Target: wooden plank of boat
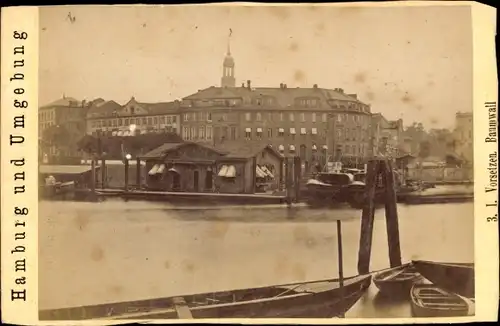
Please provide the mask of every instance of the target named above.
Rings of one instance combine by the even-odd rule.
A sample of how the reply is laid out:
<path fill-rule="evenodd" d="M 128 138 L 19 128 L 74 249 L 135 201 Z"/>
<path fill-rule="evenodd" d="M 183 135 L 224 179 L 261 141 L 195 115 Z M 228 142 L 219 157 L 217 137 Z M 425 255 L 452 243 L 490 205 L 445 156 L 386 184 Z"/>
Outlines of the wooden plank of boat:
<path fill-rule="evenodd" d="M 191 317 L 196 318 L 328 318 L 339 316 L 352 307 L 366 291 L 371 283 L 371 274 L 345 278 L 343 288 L 340 288 L 338 279 L 296 283 L 283 285 L 208 293 L 182 296 L 186 305 L 174 298 L 164 298 L 91 306 L 42 311 L 40 315 L 40 320 L 46 320 L 119 319 L 171 319 Z M 191 316 L 187 315 L 187 308 Z"/>
<path fill-rule="evenodd" d="M 435 285 L 448 291 L 456 293 L 468 298 L 472 298 L 475 297 L 475 280 L 474 263 L 454 263 L 436 262 L 420 260 L 416 260 L 412 262 L 419 273 Z"/>
<path fill-rule="evenodd" d="M 175 306 L 178 316 L 179 319 L 192 319 L 193 317 L 188 306 L 183 297 L 176 297 L 172 299 Z"/>
<path fill-rule="evenodd" d="M 412 264 L 408 263 L 376 274 L 373 278 L 374 283 L 382 294 L 398 295 L 408 295 L 413 284 L 423 281 L 423 277 L 417 272 Z"/>
<path fill-rule="evenodd" d="M 414 284 L 410 292 L 411 294 L 411 311 L 413 317 L 452 317 L 467 316 L 470 310 L 469 303 L 461 297 L 455 294 L 449 292 L 434 285 L 424 284 Z"/>

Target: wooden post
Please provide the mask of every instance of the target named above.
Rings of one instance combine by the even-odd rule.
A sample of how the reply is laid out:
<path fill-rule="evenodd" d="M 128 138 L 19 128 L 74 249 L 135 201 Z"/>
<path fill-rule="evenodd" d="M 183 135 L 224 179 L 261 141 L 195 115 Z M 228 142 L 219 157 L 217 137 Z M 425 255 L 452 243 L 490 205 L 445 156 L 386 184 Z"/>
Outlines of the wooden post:
<path fill-rule="evenodd" d="M 300 199 L 301 173 L 301 169 L 302 169 L 300 157 L 296 156 L 294 158 L 294 175 L 295 197 L 295 202 L 298 203 Z"/>
<path fill-rule="evenodd" d="M 93 196 L 95 193 L 96 174 L 95 167 L 95 160 L 93 156 L 91 159 L 91 191 Z"/>
<path fill-rule="evenodd" d="M 396 267 L 402 265 L 401 256 L 398 219 L 397 205 L 395 185 L 393 169 L 391 161 L 385 161 L 382 165 L 383 177 L 385 189 L 385 205 L 386 223 L 389 251 L 390 267 Z"/>
<path fill-rule="evenodd" d="M 291 203 L 291 191 L 290 187 L 291 183 L 291 175 L 290 161 L 288 157 L 286 158 L 285 159 L 285 185 L 286 201 L 287 205 L 290 205 Z"/>
<path fill-rule="evenodd" d="M 141 187 L 141 162 L 140 158 L 137 158 L 136 161 L 136 184 L 138 189 L 142 188 Z"/>
<path fill-rule="evenodd" d="M 283 190 L 283 186 L 285 178 L 285 173 L 283 165 L 286 164 L 286 158 L 282 158 L 284 159 L 280 160 L 279 174 L 279 178 L 278 191 L 282 191 Z"/>
<path fill-rule="evenodd" d="M 129 178 L 129 161 L 126 157 L 125 159 L 124 164 L 125 171 L 124 176 L 125 181 L 124 188 L 125 192 L 129 191 L 128 190 Z"/>
<path fill-rule="evenodd" d="M 105 158 L 102 158 L 101 169 L 101 185 L 102 189 L 105 189 L 107 185 L 106 178 L 106 165 Z"/>
<path fill-rule="evenodd" d="M 361 230 L 358 257 L 358 274 L 365 274 L 369 273 L 370 260 L 371 256 L 371 249 L 373 232 L 373 228 L 375 205 L 374 201 L 375 193 L 376 183 L 379 172 L 379 168 L 380 164 L 378 160 L 371 160 L 368 164 L 368 170 L 366 180 L 365 200 L 362 213 Z"/>
<path fill-rule="evenodd" d="M 254 157 L 252 159 L 252 167 L 253 165 L 252 172 L 252 193 L 255 194 L 256 192 L 256 179 L 257 175 L 256 171 L 257 165 L 257 159 L 258 158 Z"/>
<path fill-rule="evenodd" d="M 336 221 L 337 225 L 337 229 L 338 247 L 338 257 L 339 279 L 339 285 L 341 300 L 341 311 L 340 316 L 341 318 L 345 318 L 345 312 L 344 291 L 344 287 L 343 266 L 343 258 L 342 239 L 341 222 L 342 221 L 338 220 Z"/>

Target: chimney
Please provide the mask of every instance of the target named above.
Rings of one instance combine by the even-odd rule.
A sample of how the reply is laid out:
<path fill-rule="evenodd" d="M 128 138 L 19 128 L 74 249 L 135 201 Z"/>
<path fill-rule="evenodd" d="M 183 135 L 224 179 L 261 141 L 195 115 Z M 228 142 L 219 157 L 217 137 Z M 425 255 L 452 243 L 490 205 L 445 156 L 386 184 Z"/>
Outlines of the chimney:
<path fill-rule="evenodd" d="M 343 94 L 344 92 L 345 91 L 341 88 L 339 88 L 338 91 Z"/>
<path fill-rule="evenodd" d="M 286 89 L 287 89 L 287 85 L 285 84 L 283 84 L 283 88 Z"/>
<path fill-rule="evenodd" d="M 251 81 L 249 80 L 247 80 L 247 88 L 250 89 L 251 89 Z"/>
<path fill-rule="evenodd" d="M 314 89 L 317 89 L 318 87 L 317 83 L 316 85 L 315 83 L 313 86 Z"/>
<path fill-rule="evenodd" d="M 242 88 L 246 87 L 245 86 L 245 83 L 242 83 Z"/>
<path fill-rule="evenodd" d="M 280 84 L 280 89 L 283 89 L 283 85 L 285 84 L 281 83 Z"/>
<path fill-rule="evenodd" d="M 353 98 L 356 99 L 357 99 L 357 94 L 348 94 L 348 96 Z"/>
<path fill-rule="evenodd" d="M 81 105 L 83 107 L 87 106 L 86 105 L 86 100 L 82 100 Z"/>

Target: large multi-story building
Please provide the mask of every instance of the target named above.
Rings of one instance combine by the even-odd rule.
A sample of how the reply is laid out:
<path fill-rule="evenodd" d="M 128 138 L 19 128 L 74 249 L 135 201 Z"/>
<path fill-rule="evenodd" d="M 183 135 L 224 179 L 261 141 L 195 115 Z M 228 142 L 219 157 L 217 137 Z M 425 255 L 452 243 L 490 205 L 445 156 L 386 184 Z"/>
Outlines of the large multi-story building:
<path fill-rule="evenodd" d="M 62 98 L 39 108 L 38 117 L 40 146 L 39 155 L 45 162 L 49 157 L 62 156 L 71 157 L 78 156 L 78 150 L 76 144 L 76 140 L 85 135 L 85 115 L 91 103 L 84 101 L 79 101 L 71 97 L 66 97 L 64 94 Z M 67 141 L 63 142 L 64 146 L 57 146 L 53 144 L 53 140 L 48 138 L 55 138 L 64 135 Z"/>
<path fill-rule="evenodd" d="M 285 84 L 281 84 L 277 87 L 253 87 L 250 80 L 238 87 L 234 86 L 234 70 L 235 64 L 229 50 L 223 62 L 223 74 L 220 87 L 213 86 L 199 91 L 182 99 L 180 106 L 181 115 L 182 135 L 184 140 L 207 142 L 219 146 L 223 146 L 224 141 L 252 141 L 259 140 L 274 147 L 285 155 L 299 155 L 305 163 L 324 162 L 329 156 L 333 159 L 351 159 L 360 161 L 368 155 L 370 116 L 370 106 L 360 102 L 355 94 L 347 94 L 341 89 L 326 89 L 315 85 L 310 88 L 290 88 Z"/>
<path fill-rule="evenodd" d="M 460 157 L 469 163 L 473 163 L 473 112 L 456 112 L 456 124 L 454 132 L 455 146 L 455 150 Z"/>
<path fill-rule="evenodd" d="M 159 132 L 180 133 L 179 102 L 149 103 L 137 102 L 133 96 L 130 101 L 123 106 L 114 101 L 100 101 L 91 106 L 87 113 L 87 133 L 92 135 L 101 134 L 112 136 L 125 136 L 135 134 L 135 135 L 153 132 L 157 133 Z"/>

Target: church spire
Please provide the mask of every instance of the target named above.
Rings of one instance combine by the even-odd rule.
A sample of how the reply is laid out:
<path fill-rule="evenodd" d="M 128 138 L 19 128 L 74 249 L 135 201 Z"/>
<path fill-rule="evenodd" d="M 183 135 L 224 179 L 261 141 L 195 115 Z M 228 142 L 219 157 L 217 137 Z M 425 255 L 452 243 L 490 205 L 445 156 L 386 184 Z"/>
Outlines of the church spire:
<path fill-rule="evenodd" d="M 233 57 L 231 55 L 230 45 L 230 41 L 232 34 L 232 29 L 229 29 L 229 34 L 227 46 L 227 52 L 223 62 L 223 72 L 221 80 L 221 87 L 235 87 L 235 82 L 234 69 L 235 65 Z"/>

